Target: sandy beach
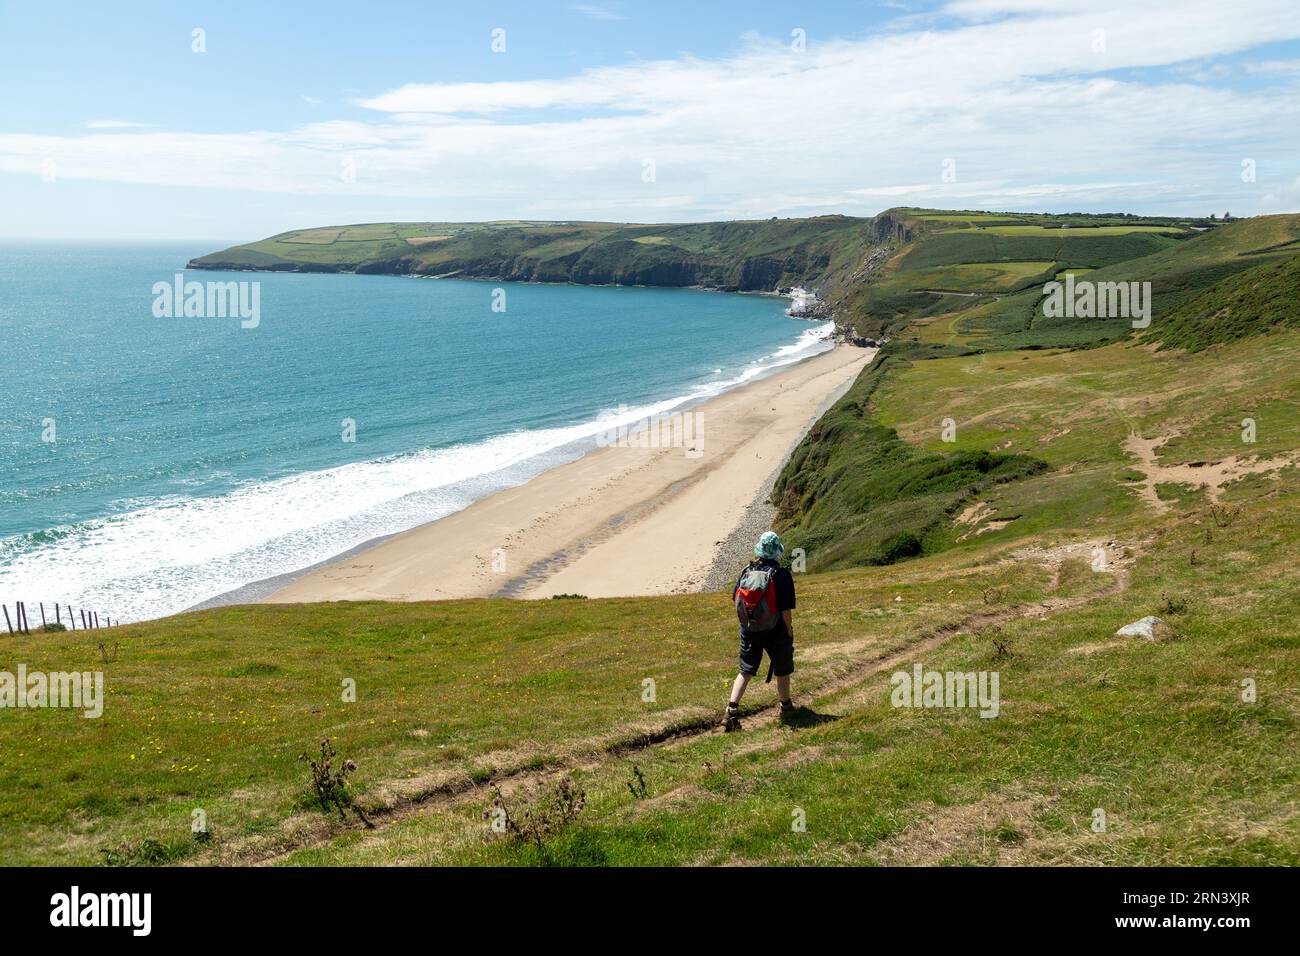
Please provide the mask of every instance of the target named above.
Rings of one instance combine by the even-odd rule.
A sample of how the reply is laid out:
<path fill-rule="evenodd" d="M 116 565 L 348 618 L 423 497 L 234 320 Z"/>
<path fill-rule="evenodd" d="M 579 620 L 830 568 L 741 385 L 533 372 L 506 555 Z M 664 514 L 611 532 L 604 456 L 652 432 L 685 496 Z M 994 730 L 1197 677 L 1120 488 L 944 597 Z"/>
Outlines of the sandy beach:
<path fill-rule="evenodd" d="M 339 600 L 425 600 L 501 595 L 536 599 L 567 592 L 594 597 L 696 591 L 706 584 L 728 540 L 735 541 L 785 459 L 828 403 L 841 394 L 875 355 L 875 350 L 842 345 L 780 372 L 718 396 L 690 410 L 701 415 L 703 440 L 693 455 L 684 447 L 603 447 L 517 487 L 498 492 L 457 513 L 413 529 L 305 573 L 264 600 L 271 602 L 309 602 Z"/>

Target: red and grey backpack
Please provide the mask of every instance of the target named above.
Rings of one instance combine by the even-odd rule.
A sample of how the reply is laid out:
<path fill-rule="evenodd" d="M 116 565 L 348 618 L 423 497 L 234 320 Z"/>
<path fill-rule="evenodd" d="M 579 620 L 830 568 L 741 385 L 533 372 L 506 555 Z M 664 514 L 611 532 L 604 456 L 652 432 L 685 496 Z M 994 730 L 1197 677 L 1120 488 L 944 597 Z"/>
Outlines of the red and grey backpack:
<path fill-rule="evenodd" d="M 746 631 L 752 633 L 766 632 L 775 628 L 780 619 L 775 584 L 775 576 L 780 566 L 773 564 L 765 565 L 757 562 L 749 565 L 740 576 L 734 594 L 735 609 L 741 626 Z"/>

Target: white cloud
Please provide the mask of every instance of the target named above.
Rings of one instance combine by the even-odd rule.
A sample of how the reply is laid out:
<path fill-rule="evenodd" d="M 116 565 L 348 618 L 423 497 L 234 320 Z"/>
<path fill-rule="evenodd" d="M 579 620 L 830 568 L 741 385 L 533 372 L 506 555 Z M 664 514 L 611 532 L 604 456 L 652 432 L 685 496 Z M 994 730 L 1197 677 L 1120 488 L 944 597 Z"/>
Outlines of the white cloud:
<path fill-rule="evenodd" d="M 148 128 L 152 126 L 151 124 L 115 119 L 92 119 L 85 124 L 88 129 L 117 129 Z"/>
<path fill-rule="evenodd" d="M 1181 64 L 1172 68 L 1172 72 L 1180 76 L 1184 76 L 1196 82 L 1210 83 L 1230 77 L 1233 72 L 1232 66 L 1225 63 L 1214 63 L 1204 64 L 1199 63 L 1195 64 Z"/>
<path fill-rule="evenodd" d="M 576 4 L 571 8 L 575 11 L 591 19 L 598 20 L 613 21 L 626 19 L 623 16 L 605 7 L 589 4 Z"/>
<path fill-rule="evenodd" d="M 687 219 L 840 210 L 862 214 L 901 204 L 1063 208 L 1103 202 L 1117 208 L 1164 203 L 1213 208 L 1230 199 L 1234 213 L 1272 202 L 1268 176 L 1294 178 L 1300 147 L 1300 98 L 1293 83 L 1243 91 L 1220 83 L 1219 58 L 1300 36 L 1300 8 L 1291 0 L 1256 0 L 1231 6 L 1212 0 L 1128 4 L 1013 0 L 961 0 L 946 8 L 947 26 L 895 30 L 862 40 L 811 41 L 804 53 L 793 52 L 787 41 L 750 38 L 736 54 L 715 60 L 690 57 L 597 68 L 554 79 L 476 83 L 413 83 L 361 99 L 370 117 L 224 135 L 157 131 L 72 137 L 0 134 L 0 170 L 38 175 L 44 158 L 57 159 L 60 179 L 80 178 L 334 197 L 405 197 L 501 212 L 548 210 L 565 217 L 619 210 L 619 218 Z M 1133 80 L 1126 70 L 1188 66 L 1198 82 Z M 1240 159 L 1259 160 L 1259 191 L 1249 193 L 1238 177 Z M 956 183 L 941 180 L 943 160 L 955 160 Z M 1094 52 L 1093 30 L 1105 30 L 1105 52 Z M 642 181 L 647 159 L 655 162 L 655 182 Z M 351 182 L 338 175 L 345 160 L 356 170 Z"/>
<path fill-rule="evenodd" d="M 1253 74 L 1284 74 L 1300 75 L 1300 58 L 1290 60 L 1270 60 L 1245 63 L 1246 71 Z"/>

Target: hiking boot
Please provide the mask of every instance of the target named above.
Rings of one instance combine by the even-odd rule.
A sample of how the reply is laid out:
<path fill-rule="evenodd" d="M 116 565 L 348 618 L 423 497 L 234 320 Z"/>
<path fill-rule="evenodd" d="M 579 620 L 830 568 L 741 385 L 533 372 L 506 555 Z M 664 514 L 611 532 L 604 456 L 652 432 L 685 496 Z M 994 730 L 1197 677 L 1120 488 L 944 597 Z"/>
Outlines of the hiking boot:
<path fill-rule="evenodd" d="M 724 732 L 731 732 L 740 730 L 741 726 L 738 706 L 728 705 L 725 711 L 722 726 Z"/>
<path fill-rule="evenodd" d="M 797 709 L 791 700 L 784 700 L 780 702 L 780 708 L 779 715 L 781 720 L 785 720 L 792 716 Z"/>

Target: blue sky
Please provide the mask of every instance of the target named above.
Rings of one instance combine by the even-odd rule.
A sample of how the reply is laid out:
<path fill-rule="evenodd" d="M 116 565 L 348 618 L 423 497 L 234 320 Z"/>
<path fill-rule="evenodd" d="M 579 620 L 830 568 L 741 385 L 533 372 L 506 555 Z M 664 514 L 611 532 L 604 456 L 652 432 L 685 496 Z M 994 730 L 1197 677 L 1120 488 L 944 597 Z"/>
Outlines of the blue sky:
<path fill-rule="evenodd" d="M 390 219 L 584 218 L 653 222 L 843 212 L 864 215 L 902 204 L 967 208 L 1248 214 L 1300 210 L 1300 5 L 1290 0 L 1127 2 L 1116 0 L 966 0 L 942 3 L 627 2 L 597 3 L 252 3 L 0 4 L 0 236 L 251 239 L 297 226 Z M 504 51 L 492 50 L 493 30 L 504 30 Z M 205 51 L 193 51 L 194 29 L 203 29 Z"/>

